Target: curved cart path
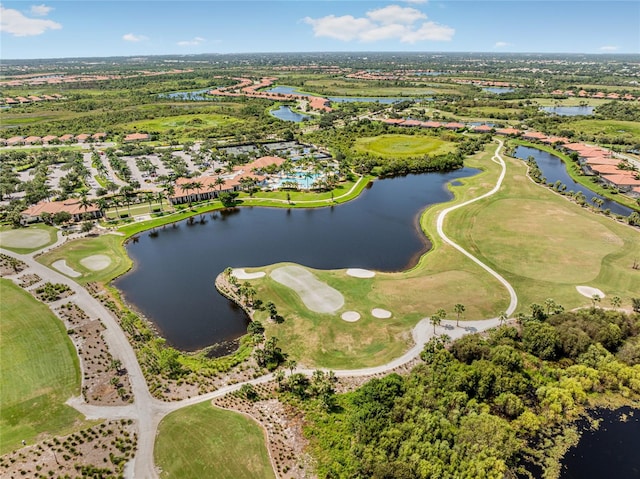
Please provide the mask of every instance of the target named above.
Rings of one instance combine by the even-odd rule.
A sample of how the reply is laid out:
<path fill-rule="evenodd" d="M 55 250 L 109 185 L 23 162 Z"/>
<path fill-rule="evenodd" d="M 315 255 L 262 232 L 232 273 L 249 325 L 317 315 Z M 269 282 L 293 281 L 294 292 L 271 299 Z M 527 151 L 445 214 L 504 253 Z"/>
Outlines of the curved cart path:
<path fill-rule="evenodd" d="M 117 322 L 108 310 L 84 288 L 69 278 L 35 261 L 32 254 L 26 255 L 17 254 L 0 248 L 0 252 L 19 259 L 28 265 L 29 269 L 44 280 L 68 285 L 76 293 L 68 299 L 74 302 L 88 314 L 102 321 L 106 328 L 103 334 L 112 355 L 121 360 L 129 375 L 134 397 L 133 404 L 122 406 L 94 406 L 85 403 L 82 397 L 71 398 L 67 403 L 92 419 L 113 419 L 130 418 L 136 420 L 138 425 L 138 446 L 135 457 L 125 468 L 125 478 L 157 479 L 159 475 L 154 463 L 154 446 L 158 425 L 167 414 L 182 408 L 216 398 L 237 390 L 244 384 L 261 384 L 273 380 L 273 374 L 269 374 L 244 382 L 222 387 L 213 392 L 176 402 L 168 403 L 157 400 L 151 396 L 133 348 Z M 332 370 L 337 377 L 369 376 L 388 372 L 417 358 L 427 342 L 435 335 L 445 334 L 456 340 L 466 334 L 485 330 L 498 326 L 501 321 L 497 318 L 475 321 L 466 321 L 458 328 L 455 321 L 446 320 L 434 330 L 428 318 L 423 318 L 412 330 L 414 346 L 401 356 L 383 365 L 367 368 L 347 370 Z M 499 190 L 506 173 L 506 166 L 499 152 L 504 144 L 500 141 L 492 160 L 503 167 L 494 189 L 476 198 L 442 210 L 437 219 L 437 231 L 444 242 L 455 248 L 487 271 L 505 286 L 512 298 L 506 314 L 511 316 L 517 305 L 517 297 L 514 289 L 503 277 L 447 237 L 443 230 L 444 219 L 449 212 L 495 194 Z M 315 370 L 298 367 L 294 372 L 310 374 Z M 60 236 L 56 246 L 64 241 Z"/>

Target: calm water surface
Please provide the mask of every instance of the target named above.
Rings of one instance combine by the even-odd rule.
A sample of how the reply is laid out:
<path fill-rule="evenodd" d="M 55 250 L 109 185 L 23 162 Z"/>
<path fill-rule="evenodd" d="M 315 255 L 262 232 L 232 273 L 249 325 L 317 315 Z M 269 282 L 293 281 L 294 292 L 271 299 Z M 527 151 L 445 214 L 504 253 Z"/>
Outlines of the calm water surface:
<path fill-rule="evenodd" d="M 270 113 L 273 116 L 281 120 L 295 122 L 302 122 L 305 118 L 309 118 L 309 116 L 292 111 L 289 106 L 281 106 L 277 109 L 271 110 Z"/>
<path fill-rule="evenodd" d="M 320 269 L 358 267 L 384 271 L 398 271 L 412 265 L 431 247 L 418 226 L 419 213 L 428 205 L 446 201 L 452 197 L 445 184 L 458 179 L 476 174 L 477 170 L 465 168 L 453 172 L 424 174 L 376 181 L 355 200 L 339 206 L 313 209 L 287 209 L 247 207 L 197 216 L 191 225 L 187 220 L 156 230 L 157 236 L 142 232 L 137 243 L 129 242 L 126 250 L 135 263 L 134 269 L 114 282 L 127 300 L 151 320 L 171 345 L 184 350 L 196 350 L 212 344 L 235 339 L 245 333 L 247 321 L 245 313 L 215 290 L 214 279 L 227 267 L 249 267 L 289 261 Z"/>
<path fill-rule="evenodd" d="M 552 106 L 548 107 L 541 107 L 540 109 L 548 113 L 555 114 L 561 116 L 586 116 L 593 115 L 594 110 L 594 106 Z"/>
<path fill-rule="evenodd" d="M 594 416 L 602 420 L 599 428 L 594 431 L 585 431 L 578 444 L 569 450 L 562 461 L 562 471 L 559 479 L 612 478 L 628 479 L 640 478 L 640 411 L 626 407 L 615 411 L 605 410 L 598 410 Z M 626 415 L 626 420 L 621 420 L 622 415 Z"/>
<path fill-rule="evenodd" d="M 502 94 L 509 93 L 514 91 L 514 88 L 506 87 L 486 87 L 482 88 L 482 92 L 483 91 L 495 94 Z"/>
<path fill-rule="evenodd" d="M 593 197 L 597 197 L 603 200 L 602 209 L 610 209 L 612 213 L 627 216 L 632 213 L 631 209 L 603 197 L 590 190 L 586 187 L 574 181 L 569 175 L 566 169 L 566 165 L 557 157 L 547 152 L 535 148 L 520 146 L 515 149 L 515 157 L 525 160 L 530 156 L 534 157 L 547 182 L 552 184 L 559 180 L 567 186 L 567 192 L 573 190 L 574 192 L 581 191 L 590 203 Z"/>

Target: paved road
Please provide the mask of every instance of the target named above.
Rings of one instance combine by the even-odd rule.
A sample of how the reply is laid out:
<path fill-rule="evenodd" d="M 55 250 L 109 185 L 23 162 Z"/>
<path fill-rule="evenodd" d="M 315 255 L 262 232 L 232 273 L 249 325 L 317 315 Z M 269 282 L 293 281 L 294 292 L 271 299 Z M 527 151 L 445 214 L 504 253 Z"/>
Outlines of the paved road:
<path fill-rule="evenodd" d="M 122 406 L 95 406 L 86 404 L 82 397 L 71 398 L 67 403 L 92 419 L 111 419 L 130 418 L 136 420 L 138 425 L 138 447 L 135 458 L 125 468 L 125 478 L 154 479 L 159 477 L 155 467 L 153 453 L 157 427 L 164 416 L 179 409 L 213 399 L 237 390 L 246 383 L 255 385 L 271 381 L 274 374 L 268 374 L 245 382 L 223 387 L 213 392 L 180 401 L 169 403 L 161 402 L 151 396 L 134 351 L 117 322 L 106 308 L 77 283 L 58 272 L 45 267 L 33 259 L 33 254 L 21 255 L 0 248 L 0 252 L 18 258 L 27 264 L 32 272 L 38 274 L 43 280 L 66 284 L 76 293 L 68 299 L 73 301 L 92 317 L 101 319 L 105 326 L 104 338 L 112 355 L 121 360 L 129 375 L 134 397 L 133 404 Z M 388 372 L 417 358 L 426 343 L 436 334 L 448 334 L 453 340 L 470 333 L 487 330 L 499 325 L 499 318 L 477 321 L 465 321 L 462 327 L 457 327 L 455 321 L 446 320 L 434 330 L 428 318 L 423 318 L 412 330 L 414 346 L 401 356 L 381 366 L 351 370 L 334 370 L 336 377 L 361 377 Z M 507 314 L 512 314 L 517 305 L 517 297 L 513 288 L 504 278 L 447 237 L 443 231 L 444 219 L 449 212 L 494 194 L 499 190 L 506 173 L 506 166 L 499 152 L 504 144 L 500 141 L 492 160 L 502 165 L 502 171 L 495 187 L 487 193 L 479 197 L 443 210 L 437 218 L 437 231 L 444 241 L 464 254 L 501 282 L 509 292 L 511 299 Z M 311 374 L 314 370 L 298 367 L 294 372 Z M 65 241 L 61 234 L 55 247 Z"/>

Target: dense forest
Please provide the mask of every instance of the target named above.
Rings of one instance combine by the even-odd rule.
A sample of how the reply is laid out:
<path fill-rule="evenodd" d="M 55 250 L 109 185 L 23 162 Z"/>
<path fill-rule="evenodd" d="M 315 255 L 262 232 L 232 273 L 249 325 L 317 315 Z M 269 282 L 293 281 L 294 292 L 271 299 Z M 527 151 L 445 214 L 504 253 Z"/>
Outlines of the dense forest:
<path fill-rule="evenodd" d="M 323 478 L 481 478 L 532 477 L 528 471 L 546 469 L 546 477 L 553 477 L 558 468 L 558 458 L 577 436 L 571 426 L 591 406 L 606 398 L 624 401 L 637 400 L 640 396 L 640 313 L 629 314 L 597 308 L 554 314 L 543 306 L 534 305 L 531 318 L 521 319 L 517 326 L 503 326 L 484 335 L 472 334 L 450 344 L 442 337 L 431 340 L 421 355 L 423 362 L 405 376 L 394 374 L 370 381 L 355 391 L 338 396 L 334 407 L 329 409 L 311 401 L 302 404 L 309 421 L 306 432 L 318 461 L 319 476 Z"/>

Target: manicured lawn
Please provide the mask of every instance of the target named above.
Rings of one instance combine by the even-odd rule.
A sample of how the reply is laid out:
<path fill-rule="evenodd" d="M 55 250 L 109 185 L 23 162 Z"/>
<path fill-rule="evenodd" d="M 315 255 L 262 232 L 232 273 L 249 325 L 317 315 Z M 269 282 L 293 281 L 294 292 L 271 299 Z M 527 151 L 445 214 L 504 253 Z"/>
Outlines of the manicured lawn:
<path fill-rule="evenodd" d="M 134 122 L 123 125 L 123 128 L 163 132 L 172 129 L 179 131 L 190 129 L 209 128 L 211 127 L 224 126 L 240 122 L 240 120 L 221 114 L 207 113 L 209 114 L 196 114 L 172 116 Z"/>
<path fill-rule="evenodd" d="M 15 229 L 9 226 L 0 226 L 0 246 L 16 253 L 25 254 L 40 250 L 56 242 L 57 238 L 57 229 L 42 223 L 38 223 L 28 227 Z"/>
<path fill-rule="evenodd" d="M 83 275 L 73 279 L 82 284 L 95 281 L 106 282 L 127 271 L 132 264 L 122 246 L 123 236 L 108 234 L 93 238 L 83 238 L 69 242 L 49 253 L 38 257 L 38 261 L 50 267 L 54 262 L 64 259 L 69 267 Z M 85 258 L 96 255 L 105 255 L 112 261 L 106 268 L 99 271 L 93 271 L 80 263 Z"/>
<path fill-rule="evenodd" d="M 254 478 L 267 479 L 275 477 L 268 455 L 263 430 L 256 422 L 240 414 L 213 407 L 209 402 L 200 404 L 182 409 L 167 416 L 159 425 L 154 455 L 157 466 L 161 469 L 161 478 L 183 479 L 200 478 L 233 479 Z"/>
<path fill-rule="evenodd" d="M 388 134 L 375 137 L 357 138 L 355 146 L 356 150 L 363 153 L 370 153 L 379 156 L 390 158 L 401 158 L 425 155 L 436 155 L 448 153 L 455 149 L 455 143 L 445 141 L 436 137 L 416 135 Z"/>
<path fill-rule="evenodd" d="M 335 78 L 327 78 L 325 79 L 310 79 L 305 81 L 305 86 L 299 89 L 325 95 L 336 96 L 358 96 L 365 97 L 369 96 L 398 97 L 429 97 L 436 94 L 459 94 L 461 89 L 457 84 L 429 84 L 426 86 L 404 86 L 400 87 L 388 86 L 380 86 L 373 82 L 362 80 L 342 80 Z M 416 77 L 416 81 L 425 80 Z"/>
<path fill-rule="evenodd" d="M 630 306 L 630 298 L 636 296 L 640 290 L 640 275 L 631 267 L 638 256 L 640 231 L 572 203 L 565 198 L 529 180 L 526 176 L 526 167 L 521 161 L 509 159 L 507 176 L 503 187 L 496 195 L 452 213 L 445 223 L 445 230 L 451 232 L 450 236 L 506 277 L 518 292 L 520 311 L 529 312 L 530 303 L 543 303 L 546 298 L 552 298 L 568 309 L 591 304 L 589 299 L 577 293 L 575 287 L 580 284 L 600 288 L 608 296 L 620 296 L 625 306 Z"/>
<path fill-rule="evenodd" d="M 62 324 L 47 307 L 8 280 L 0 279 L 0 367 L 0 454 L 19 447 L 22 439 L 31 445 L 41 433 L 62 434 L 70 431 L 81 418 L 80 414 L 63 403 L 70 397 L 80 393 L 80 379 L 79 362 L 75 350 Z"/>

